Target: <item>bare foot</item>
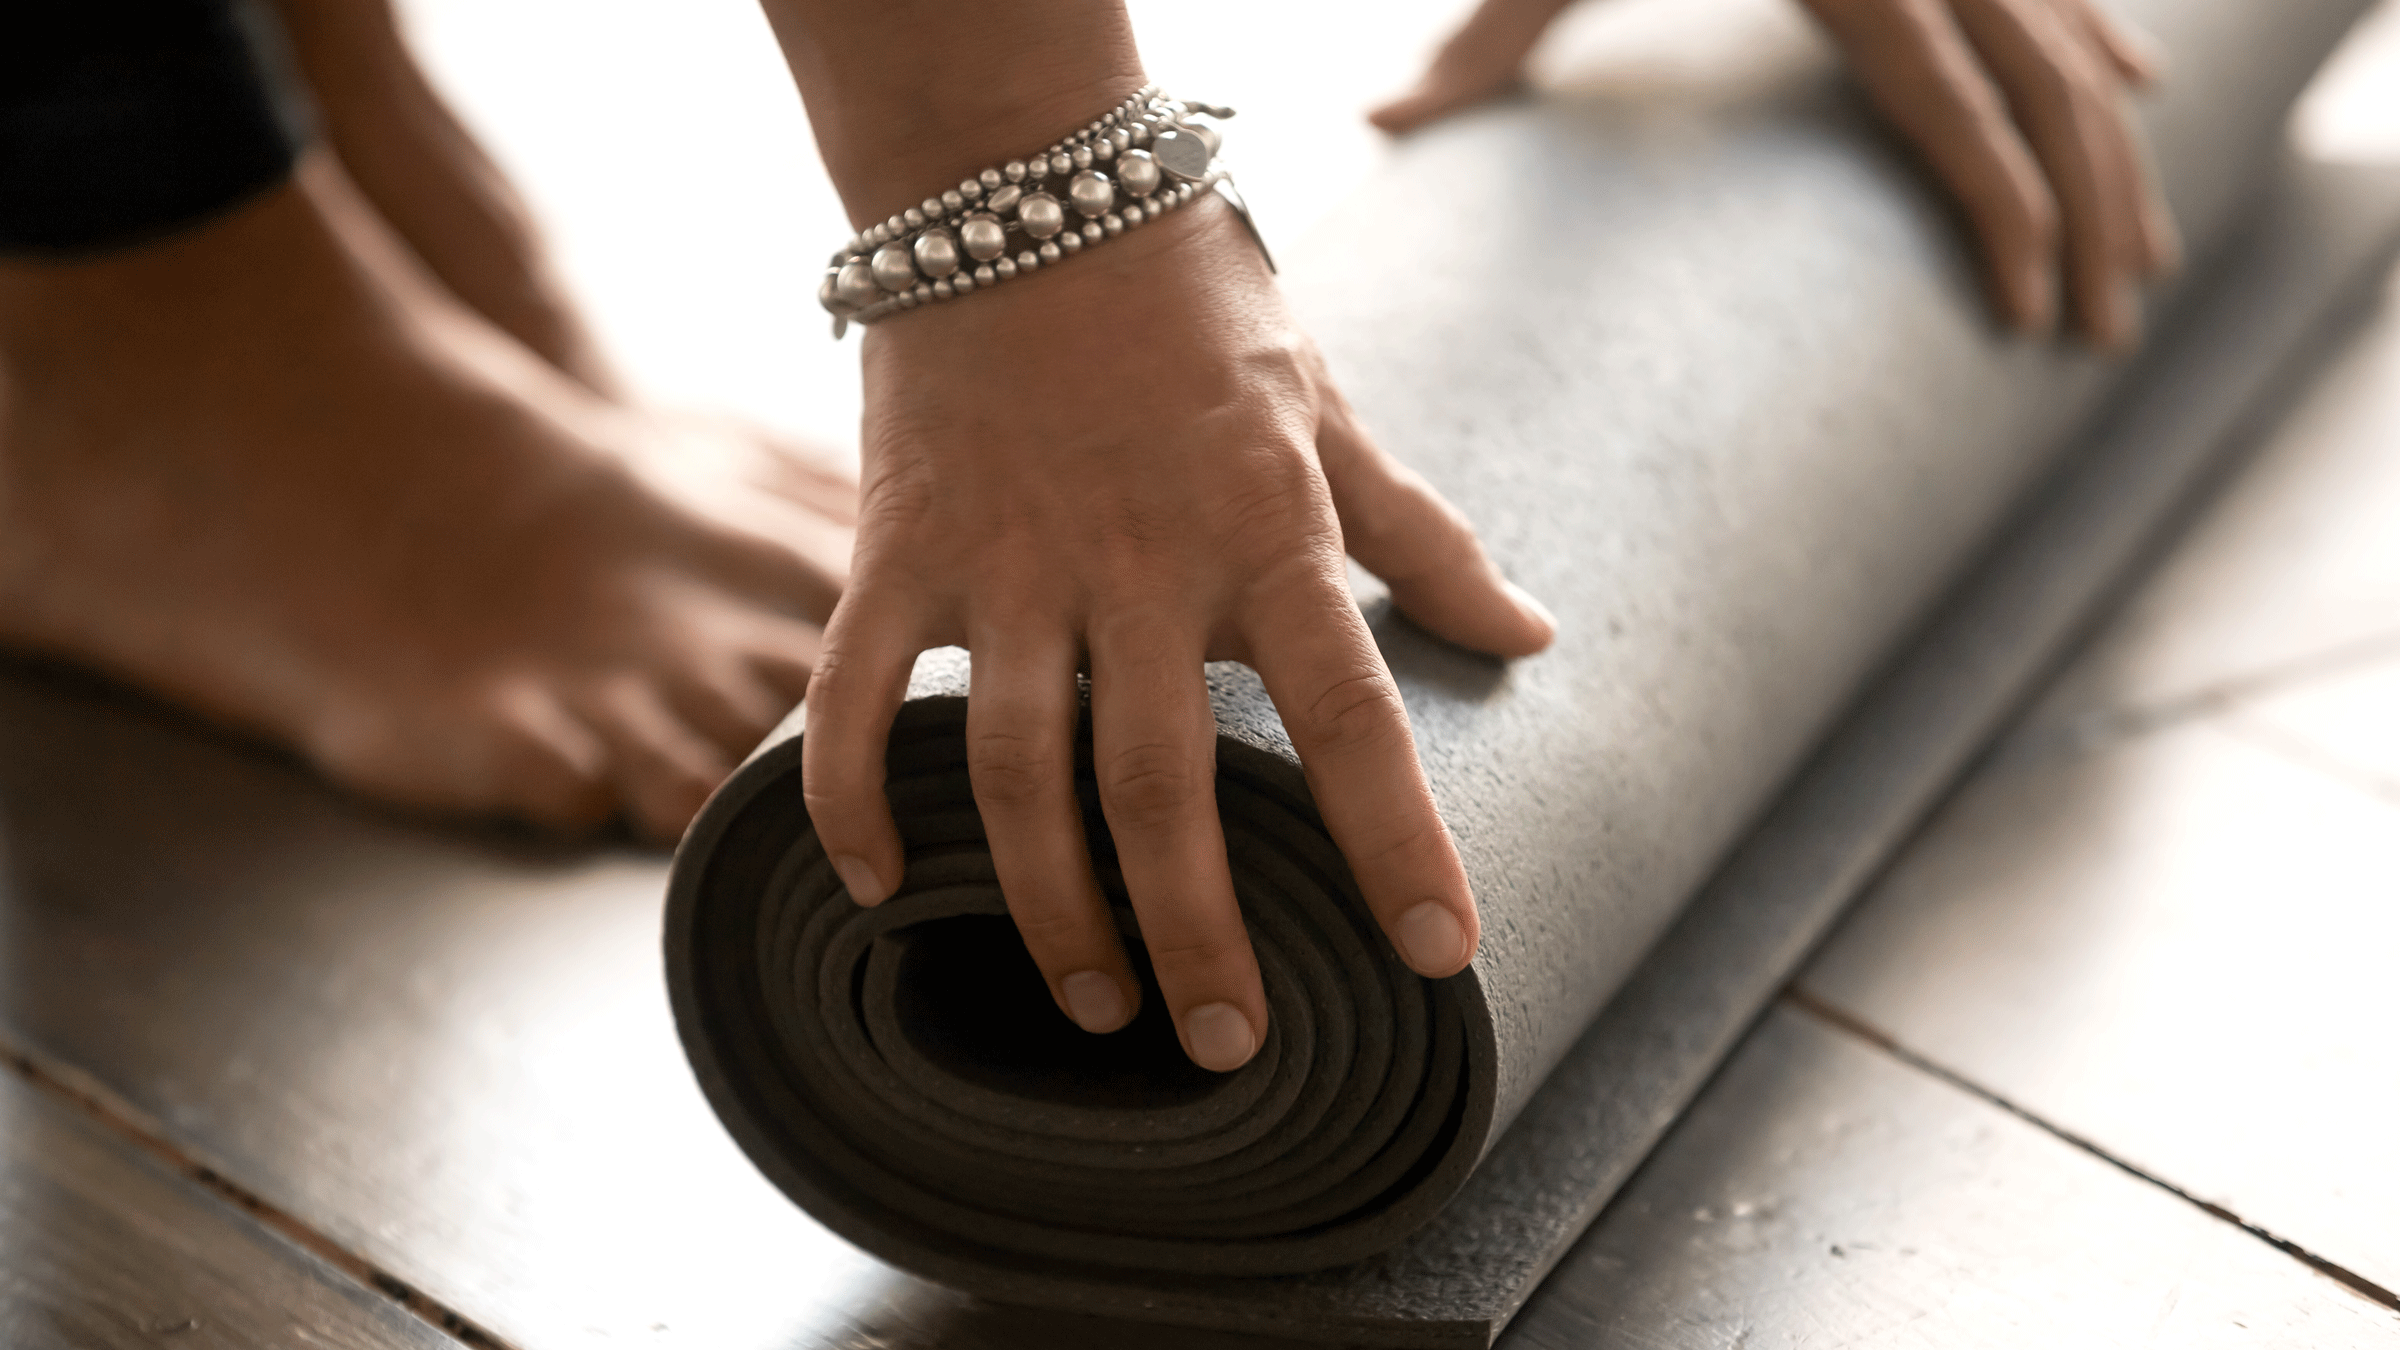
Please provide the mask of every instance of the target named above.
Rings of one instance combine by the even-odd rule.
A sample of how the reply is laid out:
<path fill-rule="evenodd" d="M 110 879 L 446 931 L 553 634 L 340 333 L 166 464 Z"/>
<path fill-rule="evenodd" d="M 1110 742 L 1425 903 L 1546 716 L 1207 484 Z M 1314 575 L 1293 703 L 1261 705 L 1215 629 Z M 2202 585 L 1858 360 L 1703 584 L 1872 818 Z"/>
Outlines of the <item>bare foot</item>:
<path fill-rule="evenodd" d="M 515 188 L 426 76 L 406 40 L 391 0 L 282 0 L 279 9 L 304 77 L 319 106 L 329 146 L 364 205 L 456 299 L 593 392 L 656 420 L 654 438 L 675 442 L 679 462 L 659 465 L 698 490 L 766 464 L 810 466 L 804 495 L 814 510 L 848 519 L 855 506 L 856 484 L 849 455 L 838 455 L 738 419 L 653 409 L 635 400 L 553 268 L 546 243 Z"/>
<path fill-rule="evenodd" d="M 844 472 L 756 439 L 668 428 L 595 394 L 453 299 L 383 227 L 329 160 L 312 155 L 290 186 L 188 235 L 87 263 L 0 266 L 0 639 L 85 661 L 215 717 L 293 745 L 335 779 L 395 803 L 443 811 L 512 814 L 567 828 L 622 813 L 653 837 L 673 838 L 725 772 L 802 694 L 824 620 L 845 579 L 853 508 Z"/>
<path fill-rule="evenodd" d="M 1413 89 L 1371 111 L 1368 119 L 1381 130 L 1399 135 L 1522 86 L 1524 59 L 1566 0 L 1487 0 L 1445 44 Z"/>

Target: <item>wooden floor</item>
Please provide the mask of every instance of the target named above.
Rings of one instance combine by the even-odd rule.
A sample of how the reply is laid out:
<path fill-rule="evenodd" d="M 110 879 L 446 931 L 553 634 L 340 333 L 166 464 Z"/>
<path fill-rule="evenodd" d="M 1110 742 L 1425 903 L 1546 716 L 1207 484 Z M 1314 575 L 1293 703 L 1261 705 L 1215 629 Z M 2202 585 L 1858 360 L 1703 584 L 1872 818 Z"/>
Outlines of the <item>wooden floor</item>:
<path fill-rule="evenodd" d="M 2390 296 L 2123 611 L 1881 880 L 1505 1337 L 1511 1347 L 2400 1346 L 2400 721 L 2400 278 Z M 705 1110 L 673 1044 L 657 962 L 661 857 L 424 827 L 340 798 L 282 762 L 67 674 L 0 669 L 0 1273 L 0 1346 L 676 1347 L 753 1350 L 1256 1345 L 985 1307 L 882 1267 L 801 1217 L 749 1169 Z M 538 151 L 547 132 L 491 53 L 497 30 L 559 16 L 544 0 L 423 0 L 436 61 L 561 218 L 572 270 L 623 278 L 655 218 L 575 228 L 625 169 Z M 802 370 L 675 364 L 655 335 L 629 345 L 671 392 L 736 402 L 806 430 L 854 414 L 811 324 Z M 2400 121 L 2374 91 L 2400 87 L 2400 11 L 2391 11 L 2305 127 L 2326 144 L 2400 151 Z M 611 332 L 688 322 L 699 280 L 663 288 L 653 273 L 593 286 Z M 641 52 L 671 71 L 709 69 L 713 41 L 756 54 L 747 8 L 694 2 L 687 49 Z M 613 71 L 646 31 L 632 9 L 594 6 L 576 51 Z M 1406 8 L 1366 49 L 1396 72 L 1445 7 Z M 709 115 L 738 116 L 772 69 L 709 91 Z M 798 124 L 759 94 L 761 156 Z M 758 207 L 779 223 L 824 207 L 808 188 Z M 777 351 L 766 308 L 719 326 Z"/>

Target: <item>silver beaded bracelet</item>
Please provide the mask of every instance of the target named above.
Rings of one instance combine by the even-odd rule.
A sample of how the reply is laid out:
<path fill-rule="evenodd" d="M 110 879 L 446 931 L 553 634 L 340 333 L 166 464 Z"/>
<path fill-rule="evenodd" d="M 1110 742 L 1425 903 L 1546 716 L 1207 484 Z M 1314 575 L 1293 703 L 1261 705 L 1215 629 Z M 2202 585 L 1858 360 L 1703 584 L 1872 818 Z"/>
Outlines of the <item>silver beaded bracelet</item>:
<path fill-rule="evenodd" d="M 818 292 L 821 304 L 832 314 L 834 338 L 843 337 L 850 322 L 869 324 L 898 311 L 960 296 L 1039 270 L 1213 191 L 1229 203 L 1265 256 L 1267 249 L 1230 177 L 1215 161 L 1222 138 L 1215 128 L 1188 120 L 1196 115 L 1222 120 L 1234 116 L 1233 109 L 1170 98 L 1154 85 L 1141 89 L 1105 115 L 1036 154 L 988 169 L 854 236 L 834 256 Z M 1064 180 L 1064 203 L 1044 186 L 1053 177 Z"/>

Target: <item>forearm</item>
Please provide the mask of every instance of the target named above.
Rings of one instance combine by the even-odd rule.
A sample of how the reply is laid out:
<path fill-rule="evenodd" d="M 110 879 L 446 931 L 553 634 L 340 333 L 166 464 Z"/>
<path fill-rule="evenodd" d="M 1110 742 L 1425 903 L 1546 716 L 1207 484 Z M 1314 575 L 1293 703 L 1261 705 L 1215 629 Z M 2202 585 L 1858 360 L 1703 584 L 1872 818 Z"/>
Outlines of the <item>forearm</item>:
<path fill-rule="evenodd" d="M 822 156 L 854 225 L 863 226 L 996 163 L 1027 153 L 1096 117 L 1140 87 L 1145 77 L 1122 0 L 988 0 L 970 5 L 928 0 L 762 0 L 807 107 Z"/>

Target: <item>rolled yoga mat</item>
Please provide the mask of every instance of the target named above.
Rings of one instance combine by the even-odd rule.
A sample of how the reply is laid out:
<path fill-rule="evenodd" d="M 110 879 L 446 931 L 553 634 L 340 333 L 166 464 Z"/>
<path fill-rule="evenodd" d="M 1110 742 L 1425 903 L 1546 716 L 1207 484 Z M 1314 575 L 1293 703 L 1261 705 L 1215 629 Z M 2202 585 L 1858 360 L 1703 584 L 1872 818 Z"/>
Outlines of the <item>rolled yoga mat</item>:
<path fill-rule="evenodd" d="M 1492 1336 L 1624 1173 L 1631 1130 L 1560 1131 L 1578 1102 L 1663 1125 L 1696 1082 L 1693 1055 L 1612 1048 L 1596 1020 L 1652 948 L 1886 661 L 2099 411 L 2122 373 L 2074 352 L 1996 335 L 1948 215 L 1859 108 L 1807 32 L 1732 0 L 1688 9 L 1691 31 L 1744 31 L 1743 46 L 1636 100 L 1594 91 L 1480 114 L 1421 138 L 1286 267 L 1293 293 L 1368 422 L 1476 519 L 1506 567 L 1562 615 L 1558 648 L 1508 668 L 1445 648 L 1385 614 L 1376 623 L 1485 914 L 1485 940 L 1470 973 L 1429 983 L 1400 968 L 1357 903 L 1261 690 L 1239 667 L 1212 670 L 1228 848 L 1271 998 L 1271 1038 L 1253 1065 L 1220 1079 L 1184 1064 L 1152 998 L 1127 1032 L 1090 1039 L 1060 1019 L 1006 924 L 963 773 L 963 659 L 929 655 L 892 738 L 890 793 L 911 853 L 907 887 L 874 912 L 850 907 L 812 840 L 800 795 L 796 717 L 712 801 L 678 855 L 666 933 L 677 1023 L 711 1103 L 762 1171 L 827 1225 L 901 1266 L 998 1298 L 1150 1318 L 1401 1344 L 1479 1344 Z M 2343 0 L 2128 5 L 2174 52 L 2176 81 L 2145 109 L 2177 216 L 2203 259 L 2232 231 L 2291 97 L 2360 6 Z M 1752 960 L 1740 984 L 1679 1008 L 1719 1051 L 1777 973 Z M 1829 910 L 1776 930 L 1787 962 Z M 1652 956 L 1649 981 L 1691 941 L 1679 930 Z M 1105 829 L 1091 812 L 1097 866 L 1109 878 Z"/>

